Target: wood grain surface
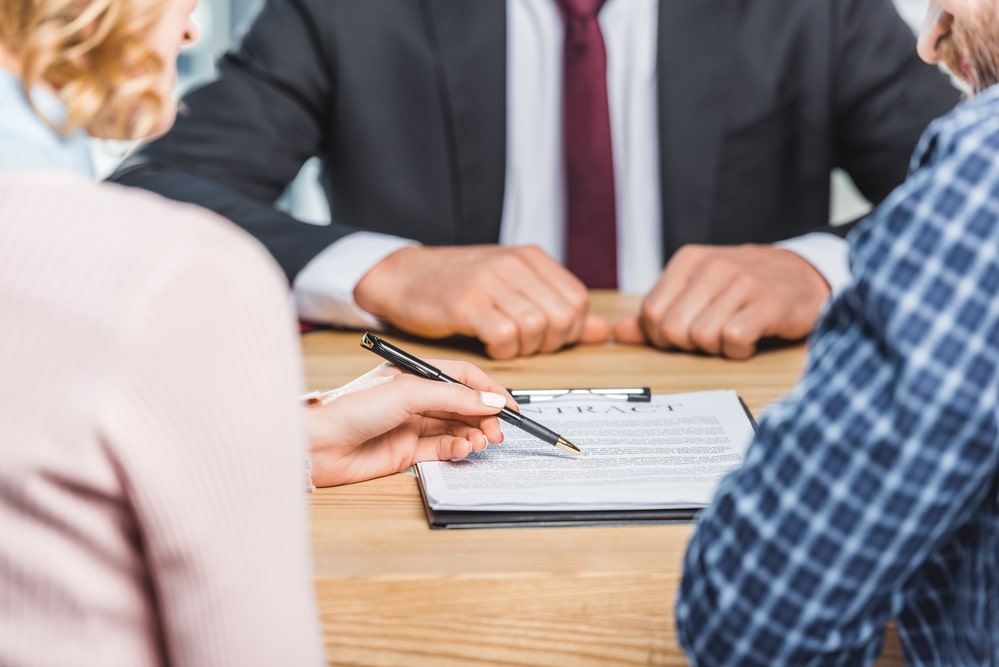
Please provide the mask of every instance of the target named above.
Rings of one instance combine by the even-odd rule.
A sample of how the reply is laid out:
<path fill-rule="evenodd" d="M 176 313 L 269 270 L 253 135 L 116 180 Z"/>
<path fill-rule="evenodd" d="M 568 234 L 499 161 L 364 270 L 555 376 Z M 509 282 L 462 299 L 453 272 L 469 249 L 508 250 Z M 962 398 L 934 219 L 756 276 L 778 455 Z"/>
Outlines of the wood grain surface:
<path fill-rule="evenodd" d="M 415 477 L 405 473 L 350 486 L 319 490 L 310 497 L 315 578 L 329 665 L 523 666 L 687 665 L 675 636 L 673 609 L 685 549 L 692 526 L 616 526 L 430 531 L 424 516 Z M 740 362 L 615 344 L 580 346 L 554 354 L 501 362 L 485 359 L 479 345 L 463 339 L 428 344 L 391 331 L 383 335 L 421 357 L 470 359 L 509 387 L 525 388 L 647 385 L 661 393 L 723 388 L 736 389 L 755 415 L 787 391 L 800 372 L 805 351 L 801 344 L 774 346 L 748 361 Z M 302 337 L 308 389 L 327 389 L 341 384 L 379 364 L 379 359 L 359 346 L 360 332 L 315 332 Z M 613 317 L 637 310 L 638 298 L 598 292 L 593 295 L 593 309 Z M 878 666 L 903 665 L 895 631 L 889 628 L 887 648 Z"/>

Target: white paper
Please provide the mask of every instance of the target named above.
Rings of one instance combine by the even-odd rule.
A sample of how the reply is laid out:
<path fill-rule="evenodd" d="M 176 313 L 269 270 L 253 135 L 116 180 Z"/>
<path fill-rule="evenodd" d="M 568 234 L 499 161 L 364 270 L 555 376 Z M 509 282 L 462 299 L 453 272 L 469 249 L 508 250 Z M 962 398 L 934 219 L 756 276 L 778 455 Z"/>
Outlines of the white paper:
<path fill-rule="evenodd" d="M 431 508 L 442 510 L 594 510 L 694 508 L 707 506 L 723 476 L 740 466 L 754 431 L 750 420 L 735 391 L 708 391 L 682 394 L 654 395 L 649 403 L 593 399 L 558 401 L 520 406 L 523 413 L 564 436 L 584 450 L 581 456 L 565 453 L 503 422 L 505 441 L 460 461 L 417 464 Z"/>

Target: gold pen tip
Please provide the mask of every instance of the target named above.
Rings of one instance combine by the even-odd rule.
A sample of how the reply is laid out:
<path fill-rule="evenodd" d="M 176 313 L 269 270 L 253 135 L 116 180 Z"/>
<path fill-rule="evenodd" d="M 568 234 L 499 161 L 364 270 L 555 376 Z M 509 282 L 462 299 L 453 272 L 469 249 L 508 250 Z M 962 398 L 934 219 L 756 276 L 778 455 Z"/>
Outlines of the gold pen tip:
<path fill-rule="evenodd" d="M 555 445 L 555 446 L 563 451 L 573 454 L 578 455 L 582 453 L 581 449 L 577 446 L 571 442 L 560 436 L 558 440 Z"/>

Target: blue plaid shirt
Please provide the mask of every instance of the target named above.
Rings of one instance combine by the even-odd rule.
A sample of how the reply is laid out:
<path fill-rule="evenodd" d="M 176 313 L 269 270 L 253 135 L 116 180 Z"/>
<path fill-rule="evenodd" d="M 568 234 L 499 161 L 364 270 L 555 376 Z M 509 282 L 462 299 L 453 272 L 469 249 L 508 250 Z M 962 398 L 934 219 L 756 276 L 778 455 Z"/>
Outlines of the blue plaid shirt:
<path fill-rule="evenodd" d="M 677 606 L 678 637 L 697 666 L 860 665 L 872 663 L 882 650 L 885 624 L 895 618 L 908 664 L 956 667 L 999 665 L 999 290 L 999 87 L 993 87 L 930 126 L 916 151 L 908 180 L 850 236 L 852 285 L 830 302 L 811 341 L 805 374 L 790 394 L 767 410 L 742 468 L 724 480 L 710 509 L 704 512 L 689 546 Z"/>

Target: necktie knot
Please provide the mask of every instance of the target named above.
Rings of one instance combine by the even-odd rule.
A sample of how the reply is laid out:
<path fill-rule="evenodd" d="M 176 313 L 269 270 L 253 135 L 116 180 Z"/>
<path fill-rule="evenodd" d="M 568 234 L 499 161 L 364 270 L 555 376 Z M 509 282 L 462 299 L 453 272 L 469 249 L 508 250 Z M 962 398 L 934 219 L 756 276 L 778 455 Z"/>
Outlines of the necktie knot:
<path fill-rule="evenodd" d="M 556 0 L 567 19 L 592 19 L 596 17 L 605 0 Z"/>

